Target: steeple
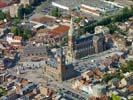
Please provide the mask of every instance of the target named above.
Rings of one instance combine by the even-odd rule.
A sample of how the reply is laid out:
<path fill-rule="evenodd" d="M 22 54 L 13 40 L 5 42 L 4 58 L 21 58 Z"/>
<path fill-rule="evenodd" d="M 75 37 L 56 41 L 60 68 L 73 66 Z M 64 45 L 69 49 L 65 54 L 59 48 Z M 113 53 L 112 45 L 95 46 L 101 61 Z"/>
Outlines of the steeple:
<path fill-rule="evenodd" d="M 74 28 L 73 21 L 73 17 L 71 17 L 70 26 L 70 28 L 68 34 L 68 46 L 67 50 L 66 61 L 68 62 L 65 62 L 69 64 L 73 62 L 73 42 L 74 38 L 73 40 Z"/>
<path fill-rule="evenodd" d="M 73 36 L 74 31 L 73 18 L 71 16 L 70 26 L 69 33 L 68 31 L 68 36 Z"/>
<path fill-rule="evenodd" d="M 68 46 L 71 50 L 73 47 L 73 43 L 74 37 L 73 39 L 74 33 L 74 28 L 73 17 L 71 17 L 70 26 L 70 28 L 68 32 Z"/>

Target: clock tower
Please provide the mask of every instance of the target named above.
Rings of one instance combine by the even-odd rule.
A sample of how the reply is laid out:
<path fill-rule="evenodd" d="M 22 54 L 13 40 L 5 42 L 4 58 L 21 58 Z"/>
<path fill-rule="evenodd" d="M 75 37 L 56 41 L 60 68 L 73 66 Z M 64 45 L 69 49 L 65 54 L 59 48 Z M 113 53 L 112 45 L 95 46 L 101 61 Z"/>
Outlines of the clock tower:
<path fill-rule="evenodd" d="M 60 48 L 60 53 L 57 57 L 56 59 L 57 63 L 57 68 L 60 73 L 62 73 L 64 69 L 65 65 L 65 57 L 63 52 L 63 48 Z"/>

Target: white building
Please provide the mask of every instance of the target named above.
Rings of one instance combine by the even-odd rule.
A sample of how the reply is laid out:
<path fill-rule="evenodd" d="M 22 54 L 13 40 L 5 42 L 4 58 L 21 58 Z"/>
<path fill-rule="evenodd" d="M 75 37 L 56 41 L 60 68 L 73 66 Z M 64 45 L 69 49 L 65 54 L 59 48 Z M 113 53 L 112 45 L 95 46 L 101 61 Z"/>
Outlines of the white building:
<path fill-rule="evenodd" d="M 92 14 L 98 16 L 100 16 L 100 11 L 99 13 L 98 8 L 88 6 L 84 4 L 81 4 L 80 6 L 80 10 L 83 12 Z"/>
<path fill-rule="evenodd" d="M 52 5 L 59 8 L 66 10 L 69 10 L 69 7 L 62 5 L 59 4 L 55 2 L 52 2 Z"/>

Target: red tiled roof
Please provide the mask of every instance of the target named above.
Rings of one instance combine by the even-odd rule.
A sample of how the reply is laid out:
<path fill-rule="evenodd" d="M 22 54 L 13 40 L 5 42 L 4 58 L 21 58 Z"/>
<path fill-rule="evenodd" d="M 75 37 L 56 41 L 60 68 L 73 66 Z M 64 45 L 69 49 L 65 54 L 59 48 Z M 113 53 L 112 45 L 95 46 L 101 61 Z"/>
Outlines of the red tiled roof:
<path fill-rule="evenodd" d="M 0 2 L 0 8 L 3 8 L 7 6 L 7 4 L 5 3 Z"/>
<path fill-rule="evenodd" d="M 69 26 L 63 25 L 60 26 L 50 31 L 50 34 L 55 35 L 53 36 L 64 34 L 66 32 L 68 32 L 69 28 Z"/>
<path fill-rule="evenodd" d="M 133 91 L 133 85 L 130 85 L 128 88 L 129 91 Z"/>

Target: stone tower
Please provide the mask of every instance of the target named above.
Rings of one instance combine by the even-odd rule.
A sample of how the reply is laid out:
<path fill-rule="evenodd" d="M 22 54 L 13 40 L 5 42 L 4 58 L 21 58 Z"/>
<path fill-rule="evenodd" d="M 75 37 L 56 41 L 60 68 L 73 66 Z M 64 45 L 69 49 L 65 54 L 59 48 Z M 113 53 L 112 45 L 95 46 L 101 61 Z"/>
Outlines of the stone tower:
<path fill-rule="evenodd" d="M 73 46 L 74 48 L 73 42 L 74 40 L 73 35 L 74 31 L 73 18 L 71 18 L 70 27 L 68 34 L 68 46 L 66 54 L 66 62 L 67 64 L 71 64 L 73 61 L 74 56 L 72 55 L 74 55 L 73 52 Z"/>
<path fill-rule="evenodd" d="M 60 48 L 60 53 L 61 54 L 57 55 L 56 59 L 57 63 L 57 67 L 58 75 L 59 75 L 58 80 L 64 80 L 64 76 L 63 78 L 64 75 L 63 75 L 65 72 L 65 56 L 64 56 L 62 48 Z"/>
<path fill-rule="evenodd" d="M 46 65 L 44 69 L 45 75 L 49 77 L 50 78 L 54 79 L 54 80 L 62 82 L 60 81 L 64 81 L 74 76 L 75 75 L 74 66 L 71 64 L 66 64 L 65 61 L 65 56 L 63 52 L 63 50 L 61 47 L 60 50 L 57 51 L 55 55 L 54 53 L 54 55 L 52 58 L 53 53 L 50 57 L 49 55 Z"/>

